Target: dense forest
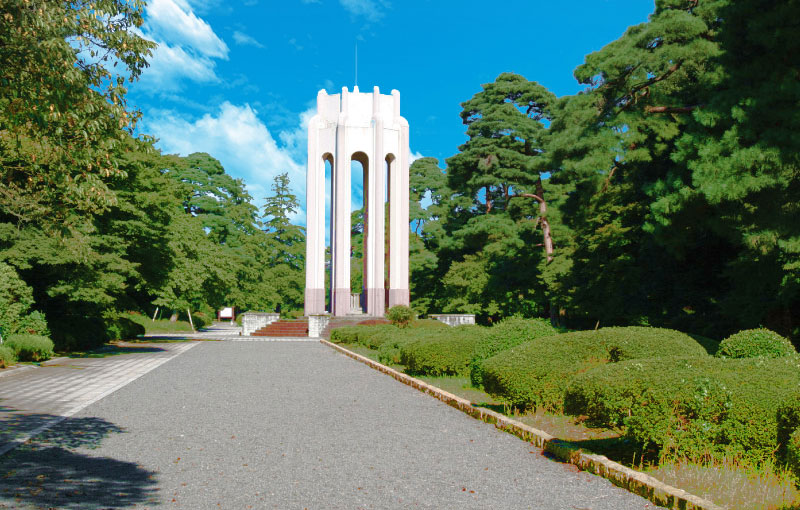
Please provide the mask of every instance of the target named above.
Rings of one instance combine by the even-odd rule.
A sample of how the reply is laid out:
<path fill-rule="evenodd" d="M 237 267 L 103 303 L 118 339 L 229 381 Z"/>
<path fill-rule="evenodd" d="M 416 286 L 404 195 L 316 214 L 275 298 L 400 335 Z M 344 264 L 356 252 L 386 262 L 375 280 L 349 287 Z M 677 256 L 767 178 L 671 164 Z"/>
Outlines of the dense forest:
<path fill-rule="evenodd" d="M 796 340 L 800 337 L 800 83 L 800 3 L 759 0 L 658 0 L 649 22 L 629 28 L 620 38 L 588 56 L 574 73 L 583 91 L 560 99 L 537 82 L 506 72 L 461 105 L 468 140 L 445 162 L 423 157 L 411 166 L 411 303 L 418 312 L 474 312 L 484 324 L 512 315 L 549 317 L 554 323 L 573 328 L 619 325 L 664 326 L 717 338 L 761 324 Z M 305 231 L 288 220 L 299 205 L 284 174 L 277 177 L 265 203 L 248 195 L 243 182 L 228 175 L 214 156 L 200 152 L 183 157 L 160 153 L 153 139 L 136 131 L 140 113 L 126 103 L 126 88 L 145 68 L 154 45 L 136 34 L 142 22 L 142 2 L 101 0 L 94 3 L 0 0 L 0 314 L 3 331 L 50 332 L 61 348 L 102 341 L 105 325 L 123 311 L 198 311 L 210 314 L 223 304 L 245 310 L 302 309 Z"/>
<path fill-rule="evenodd" d="M 419 311 L 476 312 L 486 323 L 511 314 L 549 316 L 555 322 L 574 328 L 617 325 L 663 326 L 719 338 L 740 329 L 762 325 L 798 340 L 800 321 L 800 57 L 800 3 L 753 0 L 658 0 L 649 22 L 631 27 L 620 38 L 588 56 L 573 74 L 584 87 L 579 94 L 559 98 L 537 83 L 511 73 L 502 74 L 461 106 L 468 139 L 446 163 L 445 172 L 434 159 L 417 160 L 412 168 L 412 193 L 418 198 L 429 192 L 433 204 L 412 209 L 417 228 L 412 279 L 412 301 Z"/>

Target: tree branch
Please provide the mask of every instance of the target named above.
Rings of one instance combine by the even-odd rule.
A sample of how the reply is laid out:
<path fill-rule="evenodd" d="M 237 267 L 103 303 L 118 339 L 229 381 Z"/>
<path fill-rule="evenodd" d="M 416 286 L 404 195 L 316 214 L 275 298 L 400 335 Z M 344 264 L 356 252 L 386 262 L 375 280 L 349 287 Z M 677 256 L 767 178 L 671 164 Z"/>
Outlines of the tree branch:
<path fill-rule="evenodd" d="M 657 113 L 682 114 L 689 113 L 696 109 L 703 107 L 705 105 L 693 105 L 689 106 L 678 107 L 662 106 L 646 106 L 644 110 L 648 113 Z"/>

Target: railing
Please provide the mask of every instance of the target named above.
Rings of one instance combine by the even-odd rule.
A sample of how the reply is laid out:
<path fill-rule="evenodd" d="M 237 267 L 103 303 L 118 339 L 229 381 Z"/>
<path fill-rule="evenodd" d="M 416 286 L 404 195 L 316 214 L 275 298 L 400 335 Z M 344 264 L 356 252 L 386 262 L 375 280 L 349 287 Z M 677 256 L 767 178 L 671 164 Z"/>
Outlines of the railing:
<path fill-rule="evenodd" d="M 358 314 L 363 312 L 361 304 L 361 293 L 351 293 L 350 298 L 350 313 Z"/>

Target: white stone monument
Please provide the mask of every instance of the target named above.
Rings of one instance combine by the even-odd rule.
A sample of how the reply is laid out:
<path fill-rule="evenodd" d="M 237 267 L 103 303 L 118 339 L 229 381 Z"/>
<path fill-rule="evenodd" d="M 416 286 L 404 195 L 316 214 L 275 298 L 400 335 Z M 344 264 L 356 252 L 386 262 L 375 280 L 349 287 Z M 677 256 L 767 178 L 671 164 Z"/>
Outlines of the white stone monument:
<path fill-rule="evenodd" d="M 364 169 L 364 194 L 365 213 L 363 289 L 358 289 L 367 316 L 383 316 L 387 307 L 409 304 L 408 242 L 409 238 L 409 125 L 400 114 L 400 93 L 394 89 L 391 95 L 380 94 L 377 86 L 372 93 L 361 93 L 356 85 L 352 93 L 344 86 L 342 94 L 328 95 L 325 90 L 318 91 L 317 113 L 309 122 L 306 208 L 307 230 L 305 314 L 310 316 L 325 313 L 325 162 L 331 163 L 331 313 L 335 316 L 345 316 L 351 313 L 350 269 L 351 246 L 351 161 L 358 161 Z M 385 281 L 385 223 L 389 222 L 388 281 Z M 385 219 L 384 196 L 388 181 L 389 217 Z"/>

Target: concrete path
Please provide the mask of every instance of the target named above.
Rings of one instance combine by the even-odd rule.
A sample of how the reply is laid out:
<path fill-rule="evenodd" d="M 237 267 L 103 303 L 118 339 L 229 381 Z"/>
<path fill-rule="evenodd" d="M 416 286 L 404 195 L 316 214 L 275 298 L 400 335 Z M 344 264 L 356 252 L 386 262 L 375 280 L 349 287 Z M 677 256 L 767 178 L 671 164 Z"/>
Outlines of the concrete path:
<path fill-rule="evenodd" d="M 84 408 L 196 345 L 192 343 L 126 344 L 112 350 L 104 358 L 62 358 L 44 364 L 38 369 L 13 372 L 0 379 L 0 456 L 43 429 L 51 427 L 60 420 L 73 415 Z"/>
<path fill-rule="evenodd" d="M 649 502 L 611 485 L 608 481 L 550 460 L 525 443 L 317 343 L 201 342 L 196 346 L 73 415 L 33 441 L 0 457 L 0 508 L 56 508 L 81 509 L 134 508 L 298 508 L 472 508 L 599 509 L 617 510 L 654 508 Z M 26 374 L 53 369 L 40 369 L 0 380 L 0 391 Z"/>

